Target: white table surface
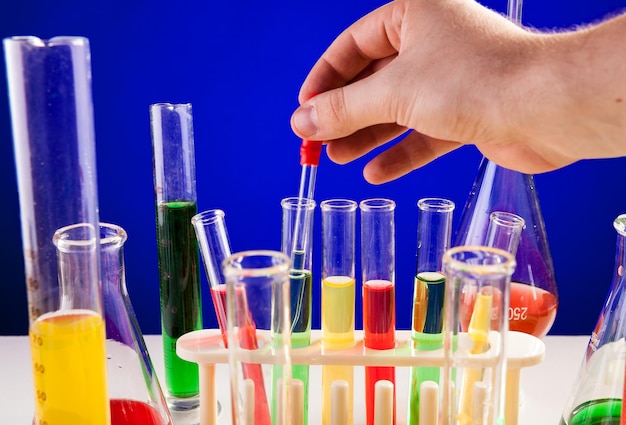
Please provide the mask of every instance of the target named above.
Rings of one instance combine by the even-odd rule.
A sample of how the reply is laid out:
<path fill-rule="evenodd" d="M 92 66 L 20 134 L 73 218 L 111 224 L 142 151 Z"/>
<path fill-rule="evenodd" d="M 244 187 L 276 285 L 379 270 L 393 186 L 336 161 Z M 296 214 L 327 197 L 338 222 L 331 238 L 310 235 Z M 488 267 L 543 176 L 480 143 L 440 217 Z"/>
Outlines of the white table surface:
<path fill-rule="evenodd" d="M 546 346 L 546 354 L 543 362 L 538 365 L 522 369 L 521 376 L 520 415 L 519 425 L 554 425 L 559 423 L 561 413 L 581 365 L 584 352 L 588 342 L 588 336 L 548 336 L 543 339 Z M 33 412 L 32 379 L 29 344 L 26 336 L 13 337 L 9 336 L 0 336 L 0 425 L 31 425 Z M 145 339 L 151 358 L 163 387 L 163 359 L 159 335 L 146 335 Z M 406 412 L 406 392 L 399 390 L 408 386 L 408 370 L 398 370 L 396 377 L 398 387 L 397 396 L 397 405 L 398 425 L 403 425 Z M 217 365 L 218 400 L 222 400 L 223 407 L 228 401 L 228 371 L 226 365 Z M 320 381 L 318 366 L 312 366 L 311 372 L 310 388 L 316 388 Z M 309 421 L 310 425 L 320 425 L 318 409 L 310 409 Z M 355 408 L 355 425 L 360 425 L 359 417 L 364 409 Z M 311 390 L 310 397 L 317 397 L 316 392 Z M 188 425 L 175 420 L 174 425 Z M 222 414 L 220 424 L 225 423 L 225 418 Z M 311 399 L 310 406 L 318 401 Z M 360 374 L 355 370 L 355 378 Z"/>

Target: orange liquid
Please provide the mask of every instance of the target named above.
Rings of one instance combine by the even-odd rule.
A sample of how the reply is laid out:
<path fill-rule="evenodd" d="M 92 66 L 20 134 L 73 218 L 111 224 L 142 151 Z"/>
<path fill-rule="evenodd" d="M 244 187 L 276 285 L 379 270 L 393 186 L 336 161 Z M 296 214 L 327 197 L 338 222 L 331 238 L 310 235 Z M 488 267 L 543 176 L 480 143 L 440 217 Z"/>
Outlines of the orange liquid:
<path fill-rule="evenodd" d="M 43 315 L 32 324 L 30 331 L 30 339 L 33 367 L 35 394 L 35 424 L 60 425 L 78 424 L 85 425 L 108 425 L 110 421 L 110 411 L 106 385 L 105 328 L 103 318 L 89 310 L 65 310 Z"/>
<path fill-rule="evenodd" d="M 510 302 L 508 316 L 510 330 L 526 333 L 541 338 L 547 334 L 554 322 L 558 305 L 558 301 L 554 295 L 543 289 L 520 283 L 512 282 L 510 286 Z M 469 292 L 461 294 L 461 304 L 460 313 L 461 327 L 463 331 L 467 330 L 473 309 L 476 293 Z M 500 315 L 498 308 L 500 304 L 499 293 L 494 292 L 492 319 L 492 329 L 497 329 Z"/>

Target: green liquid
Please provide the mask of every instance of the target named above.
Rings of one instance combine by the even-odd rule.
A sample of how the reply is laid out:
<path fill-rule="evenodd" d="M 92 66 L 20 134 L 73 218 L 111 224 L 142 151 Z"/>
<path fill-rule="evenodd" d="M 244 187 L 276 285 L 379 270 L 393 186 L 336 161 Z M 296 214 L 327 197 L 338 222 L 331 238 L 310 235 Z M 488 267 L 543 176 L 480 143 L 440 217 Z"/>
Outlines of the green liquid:
<path fill-rule="evenodd" d="M 160 203 L 157 207 L 157 235 L 160 288 L 161 319 L 164 355 L 166 388 L 171 396 L 184 398 L 197 395 L 199 391 L 197 364 L 180 359 L 176 354 L 176 341 L 184 334 L 202 328 L 202 315 L 198 250 L 191 219 L 197 212 L 196 202 L 191 201 Z"/>
<path fill-rule="evenodd" d="M 622 406 L 622 399 L 598 399 L 585 402 L 574 409 L 568 421 L 562 419 L 560 425 L 620 425 L 620 421 Z"/>

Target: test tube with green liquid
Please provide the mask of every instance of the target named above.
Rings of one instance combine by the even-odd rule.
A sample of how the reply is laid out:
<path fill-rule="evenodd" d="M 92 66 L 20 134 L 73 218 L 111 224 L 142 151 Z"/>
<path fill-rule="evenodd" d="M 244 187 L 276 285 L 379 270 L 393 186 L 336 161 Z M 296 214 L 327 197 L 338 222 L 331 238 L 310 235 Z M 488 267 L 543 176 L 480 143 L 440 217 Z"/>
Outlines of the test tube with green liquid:
<path fill-rule="evenodd" d="M 150 106 L 156 207 L 156 225 L 159 269 L 161 318 L 166 387 L 171 411 L 188 411 L 199 406 L 198 364 L 185 361 L 176 355 L 176 341 L 184 334 L 202 328 L 202 313 L 200 285 L 199 257 L 196 237 L 191 221 L 193 216 L 197 214 L 194 147 L 191 104 L 158 103 Z"/>

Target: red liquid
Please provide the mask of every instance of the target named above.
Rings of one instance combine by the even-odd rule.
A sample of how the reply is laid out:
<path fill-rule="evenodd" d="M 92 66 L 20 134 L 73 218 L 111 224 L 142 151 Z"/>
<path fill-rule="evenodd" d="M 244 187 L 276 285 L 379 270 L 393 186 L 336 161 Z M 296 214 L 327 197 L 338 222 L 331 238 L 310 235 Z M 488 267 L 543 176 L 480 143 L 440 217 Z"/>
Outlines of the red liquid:
<path fill-rule="evenodd" d="M 254 382 L 255 406 L 255 424 L 262 425 L 271 425 L 271 417 L 265 389 L 262 367 L 260 364 L 242 363 L 242 370 L 244 379 L 250 379 Z M 242 314 L 243 309 L 247 309 L 247 302 L 245 298 L 245 293 L 242 288 L 237 288 L 235 292 L 237 297 L 236 304 L 239 311 L 237 315 L 239 331 L 239 342 L 241 348 L 252 350 L 258 349 L 258 342 L 256 336 L 256 326 L 250 315 L 250 313 L 246 311 Z M 211 293 L 223 339 L 226 348 L 228 346 L 226 313 L 227 311 L 227 289 L 226 285 L 218 285 L 211 288 Z"/>
<path fill-rule="evenodd" d="M 363 309 L 364 343 L 365 347 L 376 349 L 391 349 L 395 347 L 395 289 L 391 281 L 379 280 L 366 281 L 363 287 Z M 394 384 L 394 425 L 395 423 L 395 369 L 391 367 L 365 367 L 366 407 L 367 425 L 373 425 L 374 421 L 375 387 L 376 382 L 380 380 L 387 380 Z"/>
<path fill-rule="evenodd" d="M 166 416 L 160 414 L 157 409 L 145 403 L 139 401 L 122 399 L 110 399 L 111 425 L 173 425 Z"/>
<path fill-rule="evenodd" d="M 546 335 L 555 320 L 558 303 L 555 296 L 543 289 L 534 287 L 530 285 L 512 282 L 510 286 L 510 303 L 508 315 L 510 330 L 523 332 L 540 338 Z M 475 293 L 462 293 L 461 300 L 460 318 L 462 330 L 467 330 L 474 304 Z M 499 314 L 498 308 L 500 304 L 499 293 L 494 293 L 492 320 L 492 329 L 498 329 Z"/>

